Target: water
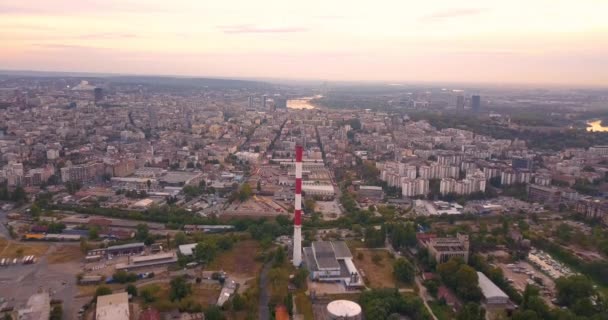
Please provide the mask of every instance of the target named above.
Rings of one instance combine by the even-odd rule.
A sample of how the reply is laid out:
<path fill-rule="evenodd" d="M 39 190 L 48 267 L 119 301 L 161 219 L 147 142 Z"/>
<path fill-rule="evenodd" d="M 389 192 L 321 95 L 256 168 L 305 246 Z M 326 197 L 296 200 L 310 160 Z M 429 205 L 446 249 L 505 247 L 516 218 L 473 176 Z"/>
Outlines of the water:
<path fill-rule="evenodd" d="M 309 102 L 313 99 L 321 97 L 319 96 L 316 96 L 312 97 L 306 97 L 295 99 L 291 99 L 287 101 L 287 108 L 292 109 L 315 109 L 316 107 L 312 104 Z"/>
<path fill-rule="evenodd" d="M 602 121 L 600 120 L 592 120 L 594 121 L 589 121 L 587 122 L 588 128 L 587 126 L 587 131 L 592 132 L 608 132 L 608 126 L 602 126 Z"/>

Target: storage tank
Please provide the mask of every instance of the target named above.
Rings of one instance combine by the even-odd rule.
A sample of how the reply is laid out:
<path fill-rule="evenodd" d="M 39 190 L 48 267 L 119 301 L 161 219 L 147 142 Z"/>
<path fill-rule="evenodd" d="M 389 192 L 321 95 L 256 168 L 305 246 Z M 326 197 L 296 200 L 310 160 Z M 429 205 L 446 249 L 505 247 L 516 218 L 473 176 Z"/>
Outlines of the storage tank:
<path fill-rule="evenodd" d="M 348 300 L 334 300 L 327 305 L 327 319 L 336 320 L 358 320 L 362 319 L 362 310 L 360 306 L 356 303 Z"/>

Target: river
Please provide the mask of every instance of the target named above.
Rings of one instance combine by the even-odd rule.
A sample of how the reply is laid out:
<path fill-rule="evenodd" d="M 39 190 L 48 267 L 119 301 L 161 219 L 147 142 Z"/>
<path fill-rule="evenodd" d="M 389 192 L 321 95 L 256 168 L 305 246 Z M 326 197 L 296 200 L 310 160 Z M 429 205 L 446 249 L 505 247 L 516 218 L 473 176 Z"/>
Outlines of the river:
<path fill-rule="evenodd" d="M 315 109 L 316 107 L 312 104 L 310 102 L 311 100 L 322 97 L 319 95 L 311 97 L 305 97 L 294 99 L 289 99 L 287 102 L 287 108 L 292 109 Z"/>
<path fill-rule="evenodd" d="M 593 120 L 587 122 L 588 128 L 587 126 L 587 131 L 592 132 L 608 132 L 608 126 L 602 126 L 602 120 Z"/>

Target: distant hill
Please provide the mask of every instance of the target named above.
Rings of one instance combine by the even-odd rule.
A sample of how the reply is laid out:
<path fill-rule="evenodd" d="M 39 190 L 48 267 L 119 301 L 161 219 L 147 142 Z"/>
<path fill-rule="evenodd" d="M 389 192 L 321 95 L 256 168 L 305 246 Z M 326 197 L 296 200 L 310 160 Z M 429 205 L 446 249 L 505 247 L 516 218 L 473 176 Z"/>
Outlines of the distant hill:
<path fill-rule="evenodd" d="M 101 80 L 117 84 L 136 84 L 153 85 L 173 87 L 208 88 L 270 88 L 272 85 L 266 82 L 258 81 L 215 78 L 183 77 L 160 76 L 127 75 L 95 73 L 73 72 L 55 72 L 37 71 L 15 70 L 0 70 L 0 79 L 20 77 L 60 78 L 74 78 L 92 81 L 97 80 Z"/>

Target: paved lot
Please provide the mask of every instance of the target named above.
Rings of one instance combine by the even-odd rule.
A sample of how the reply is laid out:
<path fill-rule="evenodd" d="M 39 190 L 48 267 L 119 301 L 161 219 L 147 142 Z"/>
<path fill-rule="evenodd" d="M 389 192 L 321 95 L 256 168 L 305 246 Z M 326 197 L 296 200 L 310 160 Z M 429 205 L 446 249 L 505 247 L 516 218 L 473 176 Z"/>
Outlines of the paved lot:
<path fill-rule="evenodd" d="M 20 265 L 0 269 L 0 296 L 8 299 L 11 305 L 17 308 L 23 307 L 31 295 L 40 291 L 47 291 L 51 294 L 51 299 L 63 300 L 64 319 L 76 319 L 77 312 L 86 301 L 73 300 L 77 293 L 76 282 L 76 275 L 79 271 L 79 263 L 74 263 L 49 265 L 46 256 L 42 256 L 37 263 L 30 265 Z M 57 247 L 52 246 L 47 254 L 52 254 Z"/>

